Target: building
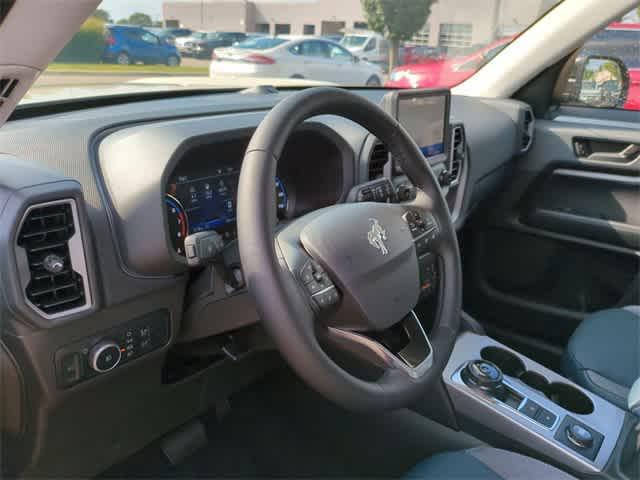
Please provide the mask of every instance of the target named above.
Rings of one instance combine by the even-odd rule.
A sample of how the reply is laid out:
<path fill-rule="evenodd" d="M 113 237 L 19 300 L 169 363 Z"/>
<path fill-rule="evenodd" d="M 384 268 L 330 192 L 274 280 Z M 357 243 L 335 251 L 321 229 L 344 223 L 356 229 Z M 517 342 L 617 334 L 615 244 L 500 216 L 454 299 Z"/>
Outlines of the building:
<path fill-rule="evenodd" d="M 367 23 L 359 0 L 169 0 L 163 3 L 163 15 L 166 23 L 201 30 L 210 30 L 256 32 L 275 34 L 324 35 L 340 33 L 348 30 L 366 28 Z M 524 2 L 520 0 L 440 0 L 433 5 L 431 14 L 424 28 L 414 39 L 416 43 L 427 45 L 462 49 L 489 43 L 496 38 L 517 33 L 527 26 L 541 14 L 555 4 L 558 0 L 536 0 Z"/>
<path fill-rule="evenodd" d="M 240 31 L 280 34 L 332 35 L 348 29 L 367 27 L 359 0 L 299 0 L 295 1 L 227 0 L 194 0 L 192 1 L 165 1 L 163 5 L 163 17 L 167 23 L 174 21 L 182 26 L 200 30 Z"/>

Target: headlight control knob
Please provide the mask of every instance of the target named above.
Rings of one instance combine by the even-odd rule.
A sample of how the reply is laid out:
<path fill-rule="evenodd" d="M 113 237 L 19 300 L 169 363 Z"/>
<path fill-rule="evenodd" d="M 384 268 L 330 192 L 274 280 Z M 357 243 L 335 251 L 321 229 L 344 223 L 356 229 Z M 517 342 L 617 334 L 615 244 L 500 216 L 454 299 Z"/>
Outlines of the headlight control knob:
<path fill-rule="evenodd" d="M 117 366 L 121 359 L 121 353 L 119 345 L 112 341 L 101 341 L 92 348 L 89 353 L 89 366 L 95 371 L 99 373 L 103 373 L 111 370 Z"/>

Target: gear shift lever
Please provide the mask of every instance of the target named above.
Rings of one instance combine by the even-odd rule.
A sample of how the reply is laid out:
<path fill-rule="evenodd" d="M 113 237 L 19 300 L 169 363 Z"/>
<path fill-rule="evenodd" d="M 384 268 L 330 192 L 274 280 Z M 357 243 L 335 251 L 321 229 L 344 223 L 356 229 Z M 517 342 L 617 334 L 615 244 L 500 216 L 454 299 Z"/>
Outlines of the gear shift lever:
<path fill-rule="evenodd" d="M 461 378 L 467 385 L 473 388 L 477 388 L 494 395 L 502 389 L 503 374 L 499 367 L 490 361 L 482 360 L 473 360 L 467 364 L 465 368 L 461 372 Z"/>

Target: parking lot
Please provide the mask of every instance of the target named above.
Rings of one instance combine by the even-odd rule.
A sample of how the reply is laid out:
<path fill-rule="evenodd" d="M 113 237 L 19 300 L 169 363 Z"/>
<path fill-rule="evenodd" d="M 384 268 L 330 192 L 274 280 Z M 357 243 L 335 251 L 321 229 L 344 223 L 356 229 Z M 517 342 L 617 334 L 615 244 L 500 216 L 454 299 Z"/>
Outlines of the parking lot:
<path fill-rule="evenodd" d="M 138 65 L 122 68 L 116 65 L 103 64 L 75 66 L 71 65 L 67 68 L 56 68 L 55 66 L 41 75 L 34 86 L 37 87 L 78 86 L 121 84 L 137 78 L 180 75 L 197 76 L 207 76 L 208 72 L 209 61 L 205 60 L 189 58 L 183 58 L 181 67 L 173 69 L 167 67 L 159 69 L 152 66 Z"/>

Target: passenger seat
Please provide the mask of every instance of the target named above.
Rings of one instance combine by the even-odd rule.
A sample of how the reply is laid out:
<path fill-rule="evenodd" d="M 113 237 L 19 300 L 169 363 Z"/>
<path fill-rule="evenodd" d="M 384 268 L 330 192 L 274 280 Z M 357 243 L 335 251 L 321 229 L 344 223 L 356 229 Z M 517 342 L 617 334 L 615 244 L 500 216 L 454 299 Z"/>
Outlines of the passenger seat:
<path fill-rule="evenodd" d="M 603 398 L 626 410 L 628 396 L 632 385 L 640 376 L 640 305 L 622 308 L 605 310 L 593 313 L 584 319 L 571 337 L 564 355 L 563 364 L 566 376 L 575 382 Z"/>

